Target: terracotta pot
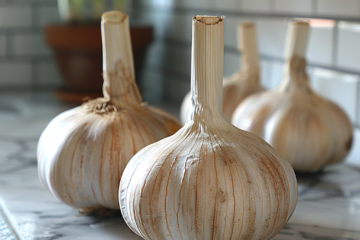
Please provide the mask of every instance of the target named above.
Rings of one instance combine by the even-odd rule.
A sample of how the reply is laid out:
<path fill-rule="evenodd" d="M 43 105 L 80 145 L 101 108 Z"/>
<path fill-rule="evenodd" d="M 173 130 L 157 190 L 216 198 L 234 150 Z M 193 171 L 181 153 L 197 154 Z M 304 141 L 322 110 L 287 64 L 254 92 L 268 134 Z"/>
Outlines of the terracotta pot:
<path fill-rule="evenodd" d="M 94 98 L 102 95 L 102 56 L 101 33 L 100 24 L 98 25 L 53 25 L 45 27 L 45 38 L 48 45 L 53 49 L 54 55 L 64 82 L 64 88 L 56 91 L 56 96 L 65 101 L 80 103 L 84 97 Z M 148 46 L 151 42 L 153 38 L 153 31 L 152 27 L 146 26 L 132 26 L 130 30 L 131 34 L 135 68 L 137 79 L 140 79 L 140 74 L 142 70 L 145 54 Z M 141 92 L 141 84 L 138 84 Z"/>

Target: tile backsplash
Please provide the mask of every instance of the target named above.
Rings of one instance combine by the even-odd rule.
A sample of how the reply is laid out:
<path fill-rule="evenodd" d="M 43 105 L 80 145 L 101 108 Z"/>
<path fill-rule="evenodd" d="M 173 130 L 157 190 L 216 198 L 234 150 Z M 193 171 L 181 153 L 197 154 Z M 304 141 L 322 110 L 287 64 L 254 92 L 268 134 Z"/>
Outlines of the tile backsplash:
<path fill-rule="evenodd" d="M 275 0 L 274 5 L 274 10 L 276 13 L 295 14 L 307 15 L 311 15 L 313 14 L 313 10 L 312 6 L 313 2 L 312 0 L 300 0 L 302 1 L 296 0 Z"/>
<path fill-rule="evenodd" d="M 334 17 L 344 17 L 349 18 L 347 17 L 359 18 L 360 16 L 360 1 L 358 0 L 314 0 L 313 1 L 316 5 L 316 12 L 317 16 Z"/>
<path fill-rule="evenodd" d="M 345 112 L 354 124 L 356 120 L 356 114 L 357 110 L 356 106 L 358 93 L 357 92 L 359 81 L 359 77 L 356 75 L 340 73 L 334 71 L 317 68 L 313 71 L 312 76 L 312 85 L 314 90 L 322 96 L 334 102 L 340 106 Z"/>
<path fill-rule="evenodd" d="M 53 0 L 0 0 L 0 90 L 13 89 L 35 89 L 52 88 L 61 86 L 61 82 L 58 70 L 54 62 L 51 51 L 45 44 L 43 34 L 43 27 L 47 24 L 61 22 L 57 10 L 57 1 Z"/>
<path fill-rule="evenodd" d="M 360 45 L 358 44 L 360 41 L 360 23 L 343 22 L 341 21 L 338 25 L 338 32 L 337 41 L 338 45 L 336 55 L 337 53 L 336 66 L 344 69 L 353 71 L 357 72 L 360 68 Z"/>
<path fill-rule="evenodd" d="M 240 9 L 244 11 L 244 12 L 257 13 L 269 13 L 271 9 L 270 6 L 270 4 L 271 0 L 242 0 L 241 2 Z"/>

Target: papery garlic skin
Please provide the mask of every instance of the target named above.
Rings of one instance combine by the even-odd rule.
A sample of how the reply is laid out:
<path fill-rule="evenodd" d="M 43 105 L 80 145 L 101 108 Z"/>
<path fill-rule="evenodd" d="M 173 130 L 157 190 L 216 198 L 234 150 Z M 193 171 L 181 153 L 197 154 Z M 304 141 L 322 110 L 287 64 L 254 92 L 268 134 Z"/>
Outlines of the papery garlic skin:
<path fill-rule="evenodd" d="M 118 198 L 118 189 L 121 176 L 128 162 L 134 154 L 144 147 L 159 140 L 174 134 L 180 127 L 180 123 L 171 115 L 161 110 L 142 103 L 141 96 L 134 80 L 134 74 L 128 23 L 128 17 L 123 13 L 115 11 L 103 14 L 102 30 L 110 25 L 112 35 L 105 31 L 107 39 L 103 39 L 104 49 L 108 54 L 104 56 L 104 86 L 103 90 L 105 98 L 101 98 L 87 102 L 81 106 L 67 111 L 54 118 L 45 129 L 40 138 L 37 152 L 39 176 L 43 185 L 62 202 L 81 211 L 96 211 L 104 208 L 119 209 Z M 121 37 L 121 41 L 114 40 L 113 36 Z M 112 48 L 114 53 L 110 53 Z"/>
<path fill-rule="evenodd" d="M 260 138 L 231 126 L 225 120 L 218 118 L 214 126 L 204 126 L 204 128 L 218 128 L 222 130 L 207 132 L 193 129 L 199 127 L 194 123 L 188 124 L 176 134 L 170 137 L 145 148 L 133 157 L 123 176 L 120 187 L 121 209 L 126 222 L 133 232 L 146 239 L 257 239 L 271 239 L 281 230 L 294 211 L 297 197 L 297 189 L 296 180 L 291 166 L 269 146 L 265 144 Z M 243 141 L 238 140 L 243 137 Z"/>
<path fill-rule="evenodd" d="M 305 47 L 301 46 L 301 50 L 296 53 L 296 43 L 292 45 L 296 54 L 291 54 L 288 61 L 284 79 L 281 85 L 276 89 L 251 96 L 242 102 L 236 110 L 232 119 L 232 123 L 236 126 L 244 130 L 255 133 L 259 136 L 262 137 L 276 149 L 284 158 L 288 160 L 296 171 L 303 172 L 315 172 L 327 165 L 337 163 L 342 161 L 348 153 L 352 144 L 352 125 L 345 113 L 335 104 L 321 97 L 313 92 L 309 84 L 308 78 L 305 70 L 306 66 L 306 62 L 302 55 L 305 51 Z M 291 33 L 291 28 L 304 28 L 304 30 L 298 29 L 297 36 L 302 31 L 306 31 L 306 27 L 305 23 L 292 23 L 296 26 L 290 26 L 289 32 Z M 305 32 L 298 37 L 305 38 L 305 43 L 301 44 L 306 46 L 307 32 Z M 296 37 L 290 36 L 290 42 Z"/>
<path fill-rule="evenodd" d="M 193 19 L 192 95 L 193 111 L 186 125 L 175 134 L 141 150 L 131 159 L 123 174 L 120 185 L 119 194 L 121 209 L 124 219 L 133 232 L 147 240 L 160 239 L 206 240 L 211 239 L 232 239 L 267 240 L 275 236 L 283 227 L 295 209 L 297 198 L 297 184 L 293 170 L 288 162 L 283 158 L 268 144 L 256 135 L 241 130 L 228 123 L 221 113 L 222 85 L 223 38 L 223 18 L 198 16 Z"/>
<path fill-rule="evenodd" d="M 254 24 L 250 22 L 245 22 L 238 25 L 239 50 L 242 54 L 241 59 L 241 69 L 228 78 L 224 78 L 223 87 L 223 106 L 222 108 L 223 114 L 228 121 L 231 121 L 232 116 L 236 108 L 244 99 L 252 94 L 263 91 L 264 89 L 260 84 L 260 71 L 257 47 L 256 30 Z M 187 120 L 189 113 L 191 113 L 191 93 L 189 92 L 184 98 L 181 106 L 180 117 L 181 123 L 185 124 Z"/>
<path fill-rule="evenodd" d="M 164 120 L 146 107 L 132 106 L 117 112 L 112 112 L 103 114 L 87 113 L 80 107 L 66 111 L 51 121 L 41 136 L 38 146 L 38 161 L 39 174 L 41 181 L 55 196 L 68 205 L 84 211 L 104 207 L 112 209 L 119 209 L 118 198 L 118 189 L 121 175 L 131 157 L 144 147 L 174 133 L 163 126 Z"/>

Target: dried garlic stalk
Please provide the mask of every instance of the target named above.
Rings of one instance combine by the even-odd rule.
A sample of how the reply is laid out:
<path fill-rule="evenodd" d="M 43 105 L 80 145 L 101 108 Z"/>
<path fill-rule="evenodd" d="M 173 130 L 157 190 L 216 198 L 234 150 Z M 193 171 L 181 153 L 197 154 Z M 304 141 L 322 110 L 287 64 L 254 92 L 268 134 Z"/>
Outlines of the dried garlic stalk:
<path fill-rule="evenodd" d="M 257 92 L 264 90 L 260 84 L 260 69 L 257 49 L 256 30 L 254 24 L 250 22 L 240 23 L 238 28 L 239 42 L 239 50 L 242 54 L 241 59 L 241 69 L 230 77 L 228 78 L 224 78 L 223 89 L 223 105 L 222 110 L 225 117 L 228 121 L 230 121 L 234 111 L 239 104 L 248 96 Z M 185 97 L 182 104 L 180 113 L 181 121 L 184 125 L 191 110 L 191 93 L 189 92 Z"/>

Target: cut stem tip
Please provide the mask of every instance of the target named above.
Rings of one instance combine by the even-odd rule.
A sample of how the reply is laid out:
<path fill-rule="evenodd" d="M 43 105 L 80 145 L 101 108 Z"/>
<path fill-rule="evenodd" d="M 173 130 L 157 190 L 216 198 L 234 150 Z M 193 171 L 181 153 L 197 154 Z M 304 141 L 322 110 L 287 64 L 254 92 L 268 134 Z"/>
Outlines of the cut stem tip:
<path fill-rule="evenodd" d="M 200 22 L 206 25 L 215 25 L 222 21 L 223 21 L 224 17 L 224 16 L 219 17 L 215 16 L 208 16 L 202 15 L 198 15 L 194 17 L 193 16 L 193 20 L 195 20 Z"/>
<path fill-rule="evenodd" d="M 292 22 L 291 25 L 296 26 L 309 27 L 309 23 L 304 21 L 295 21 L 297 22 Z"/>
<path fill-rule="evenodd" d="M 102 20 L 111 23 L 120 23 L 124 21 L 127 17 L 128 16 L 124 13 L 120 11 L 110 11 L 102 14 Z"/>
<path fill-rule="evenodd" d="M 250 29 L 255 28 L 254 23 L 250 22 L 244 22 L 240 24 L 240 28 L 245 29 Z"/>

